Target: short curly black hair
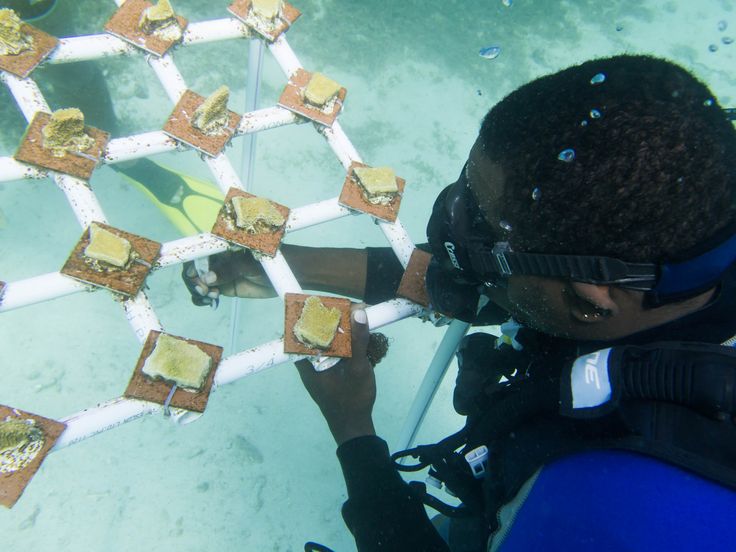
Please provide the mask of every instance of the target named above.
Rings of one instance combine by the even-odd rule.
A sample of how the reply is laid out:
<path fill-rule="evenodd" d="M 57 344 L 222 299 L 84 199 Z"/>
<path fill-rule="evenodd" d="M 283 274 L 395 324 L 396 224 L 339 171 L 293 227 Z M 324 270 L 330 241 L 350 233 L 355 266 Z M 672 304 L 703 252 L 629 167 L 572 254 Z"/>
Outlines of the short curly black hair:
<path fill-rule="evenodd" d="M 708 87 L 675 63 L 647 56 L 624 55 L 589 61 L 528 83 L 510 94 L 490 110 L 481 126 L 480 139 L 488 156 L 502 167 L 506 181 L 500 213 L 514 227 L 508 238 L 514 249 L 528 252 L 610 256 L 631 262 L 659 262 L 684 260 L 725 227 L 736 222 L 736 131 Z"/>

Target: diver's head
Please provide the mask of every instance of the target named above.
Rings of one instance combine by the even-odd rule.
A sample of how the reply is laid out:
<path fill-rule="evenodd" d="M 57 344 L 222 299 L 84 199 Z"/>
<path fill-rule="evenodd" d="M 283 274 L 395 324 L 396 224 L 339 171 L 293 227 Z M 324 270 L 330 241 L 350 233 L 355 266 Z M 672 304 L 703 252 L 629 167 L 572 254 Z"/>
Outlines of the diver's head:
<path fill-rule="evenodd" d="M 439 197 L 427 230 L 436 260 L 427 280 L 433 299 L 437 294 L 436 275 L 460 285 L 458 291 L 482 290 L 520 319 L 549 333 L 579 338 L 615 338 L 656 325 L 706 301 L 736 256 L 736 218 L 734 199 L 736 188 L 736 132 L 708 88 L 683 69 L 667 61 L 644 56 L 619 56 L 585 63 L 533 81 L 510 94 L 488 113 L 461 177 Z"/>

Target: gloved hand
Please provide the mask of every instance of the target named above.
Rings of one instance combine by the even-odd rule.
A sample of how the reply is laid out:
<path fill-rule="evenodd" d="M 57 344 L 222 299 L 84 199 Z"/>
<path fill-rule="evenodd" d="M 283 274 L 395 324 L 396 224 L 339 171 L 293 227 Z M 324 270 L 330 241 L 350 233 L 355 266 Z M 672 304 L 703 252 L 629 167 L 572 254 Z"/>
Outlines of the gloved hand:
<path fill-rule="evenodd" d="M 182 274 L 182 278 L 191 295 L 193 303 L 198 306 L 207 305 L 216 305 L 221 295 L 249 298 L 264 298 L 275 297 L 276 293 L 261 266 L 253 257 L 249 251 L 230 251 L 209 257 L 209 272 L 199 277 L 193 262 L 184 263 Z"/>

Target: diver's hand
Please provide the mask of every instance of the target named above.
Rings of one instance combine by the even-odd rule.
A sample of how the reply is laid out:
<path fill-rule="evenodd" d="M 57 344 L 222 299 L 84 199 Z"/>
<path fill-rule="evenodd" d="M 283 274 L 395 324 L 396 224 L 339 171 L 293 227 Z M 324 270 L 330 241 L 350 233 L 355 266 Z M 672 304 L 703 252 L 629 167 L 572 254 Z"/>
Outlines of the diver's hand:
<path fill-rule="evenodd" d="M 369 337 L 367 318 L 362 306 L 354 309 L 351 317 L 352 337 L 352 357 L 341 361 L 333 367 L 322 372 L 316 372 L 308 360 L 304 359 L 296 363 L 303 383 L 312 398 L 319 407 L 338 445 L 357 437 L 375 434 L 372 418 L 372 410 L 376 396 L 376 384 L 373 368 L 366 355 Z"/>
<path fill-rule="evenodd" d="M 264 298 L 275 297 L 276 293 L 261 266 L 253 257 L 249 251 L 233 251 L 211 256 L 209 260 L 209 272 L 199 277 L 193 262 L 185 263 L 183 268 L 182 277 L 192 296 L 192 300 L 195 305 L 207 305 L 218 302 L 220 295 L 248 298 Z"/>

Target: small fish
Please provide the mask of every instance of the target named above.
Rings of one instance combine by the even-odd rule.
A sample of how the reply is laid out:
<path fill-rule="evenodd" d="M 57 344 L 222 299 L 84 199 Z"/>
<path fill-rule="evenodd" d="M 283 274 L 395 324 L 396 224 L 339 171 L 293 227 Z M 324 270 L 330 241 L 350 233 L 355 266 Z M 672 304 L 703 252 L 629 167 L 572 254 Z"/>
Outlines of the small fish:
<path fill-rule="evenodd" d="M 486 59 L 495 59 L 500 55 L 501 51 L 501 47 L 497 46 L 491 46 L 487 47 L 479 49 L 479 55 Z"/>

